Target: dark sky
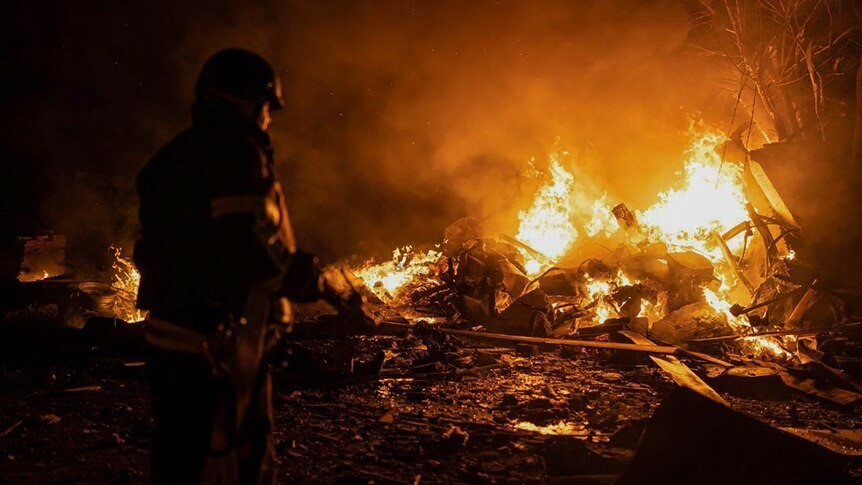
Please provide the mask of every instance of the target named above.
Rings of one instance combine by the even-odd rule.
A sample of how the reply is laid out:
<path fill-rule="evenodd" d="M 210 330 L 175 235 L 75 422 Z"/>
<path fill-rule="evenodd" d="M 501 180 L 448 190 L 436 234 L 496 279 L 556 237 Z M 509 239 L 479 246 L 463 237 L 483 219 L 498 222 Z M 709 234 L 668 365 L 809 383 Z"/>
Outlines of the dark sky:
<path fill-rule="evenodd" d="M 198 70 L 209 54 L 229 46 L 251 48 L 270 58 L 285 82 L 287 109 L 276 118 L 272 135 L 301 245 L 330 259 L 349 255 L 379 253 L 405 242 L 435 242 L 449 221 L 468 213 L 491 220 L 496 229 L 512 231 L 516 215 L 536 186 L 518 175 L 532 156 L 541 163 L 549 149 L 566 148 L 575 154 L 577 169 L 599 184 L 584 191 L 604 192 L 637 205 L 648 203 L 678 167 L 689 121 L 697 113 L 726 112 L 728 103 L 713 74 L 683 49 L 689 20 L 678 2 L 622 0 L 501 2 L 483 1 L 348 1 L 190 2 L 26 1 L 8 0 L 0 3 L 2 29 L 0 147 L 3 226 L 16 234 L 53 229 L 80 241 L 113 241 L 127 246 L 134 236 L 135 198 L 128 190 L 138 170 L 157 149 L 188 124 L 192 87 Z"/>

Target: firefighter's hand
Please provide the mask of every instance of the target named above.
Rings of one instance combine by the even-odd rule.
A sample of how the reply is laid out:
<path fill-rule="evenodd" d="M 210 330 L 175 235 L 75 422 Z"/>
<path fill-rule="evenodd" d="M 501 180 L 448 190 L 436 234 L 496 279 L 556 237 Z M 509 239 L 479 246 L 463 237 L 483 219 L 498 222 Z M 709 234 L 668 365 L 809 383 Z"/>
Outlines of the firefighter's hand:
<path fill-rule="evenodd" d="M 358 333 L 374 333 L 378 327 L 379 323 L 370 312 L 363 296 L 358 293 L 353 293 L 349 299 L 345 301 L 343 306 L 338 309 L 339 316 L 347 330 Z"/>
<path fill-rule="evenodd" d="M 324 269 L 322 277 L 322 298 L 337 310 L 339 321 L 346 331 L 353 333 L 373 333 L 379 324 L 369 310 L 365 297 L 357 290 L 348 273 L 344 269 L 331 267 Z"/>

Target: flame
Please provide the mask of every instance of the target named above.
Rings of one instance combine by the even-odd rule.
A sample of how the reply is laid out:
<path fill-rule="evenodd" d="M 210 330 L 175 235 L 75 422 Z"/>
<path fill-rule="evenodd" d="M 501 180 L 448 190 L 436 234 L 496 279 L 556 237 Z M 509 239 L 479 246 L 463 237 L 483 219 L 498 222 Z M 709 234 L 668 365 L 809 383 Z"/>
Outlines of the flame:
<path fill-rule="evenodd" d="M 118 292 L 118 296 L 114 310 L 117 316 L 128 322 L 137 322 L 146 319 L 147 315 L 143 312 L 135 307 L 141 276 L 134 264 L 130 259 L 123 257 L 121 249 L 111 246 L 110 249 L 114 254 L 114 260 L 112 264 L 113 272 L 111 286 Z"/>
<path fill-rule="evenodd" d="M 749 218 L 744 193 L 743 171 L 740 165 L 722 162 L 716 149 L 724 140 L 723 134 L 715 133 L 706 133 L 695 139 L 688 151 L 683 171 L 684 179 L 678 188 L 673 188 L 659 194 L 659 202 L 637 215 L 650 240 L 664 242 L 671 251 L 692 250 L 704 256 L 715 263 L 716 277 L 722 282 L 717 292 L 703 287 L 704 298 L 713 309 L 725 316 L 730 326 L 738 333 L 749 333 L 752 329 L 747 321 L 730 313 L 729 293 L 737 282 L 737 278 L 726 265 L 721 249 L 710 243 L 711 233 L 721 234 Z M 773 338 L 756 338 L 743 343 L 743 348 L 756 355 L 766 355 L 777 358 L 789 355 Z M 728 247 L 736 253 L 744 242 L 737 238 L 728 242 Z"/>
<path fill-rule="evenodd" d="M 587 282 L 586 287 L 588 291 L 588 298 L 594 300 L 600 296 L 607 295 L 610 291 L 612 287 L 611 283 L 607 281 L 597 280 L 587 276 Z"/>
<path fill-rule="evenodd" d="M 712 232 L 722 234 L 749 217 L 745 206 L 742 167 L 731 163 L 722 163 L 716 148 L 725 138 L 717 133 L 707 133 L 696 139 L 688 151 L 688 157 L 683 168 L 684 178 L 680 187 L 668 190 L 659 194 L 660 201 L 637 215 L 639 222 L 651 240 L 665 242 L 671 251 L 693 250 L 716 262 L 721 261 L 723 257 L 720 249 L 708 243 Z M 732 250 L 740 249 L 731 245 Z"/>
<path fill-rule="evenodd" d="M 579 234 L 572 221 L 573 208 L 571 202 L 574 180 L 574 176 L 561 165 L 559 156 L 567 153 L 551 154 L 549 169 L 551 179 L 537 191 L 530 208 L 519 212 L 519 230 L 515 238 L 547 257 L 551 261 L 539 261 L 526 251 L 522 251 L 526 259 L 525 267 L 529 275 L 535 275 L 550 266 L 551 262 L 559 260 L 572 246 Z"/>
<path fill-rule="evenodd" d="M 393 301 L 404 287 L 419 278 L 428 276 L 430 272 L 430 265 L 440 260 L 442 255 L 439 251 L 431 250 L 423 253 L 414 251 L 410 244 L 401 248 L 396 248 L 393 252 L 393 256 L 391 260 L 378 264 L 368 263 L 360 269 L 353 269 L 353 273 L 364 282 L 367 287 L 372 291 L 383 301 L 388 303 Z"/>
<path fill-rule="evenodd" d="M 746 334 L 752 331 L 750 324 L 745 319 L 740 316 L 735 316 L 730 312 L 731 304 L 710 289 L 704 287 L 703 292 L 706 302 L 715 310 L 720 313 L 724 314 L 729 324 L 737 333 Z M 747 339 L 741 341 L 743 348 L 750 353 L 758 356 L 765 355 L 775 358 L 788 358 L 790 355 L 778 342 L 775 338 L 767 337 L 755 337 L 757 338 Z"/>
<path fill-rule="evenodd" d="M 37 272 L 21 272 L 18 276 L 18 281 L 23 282 L 32 282 L 44 280 L 54 276 L 46 270 L 42 270 L 41 275 Z"/>
<path fill-rule="evenodd" d="M 595 302 L 596 306 L 593 309 L 595 315 L 595 319 L 598 323 L 602 323 L 616 314 L 616 310 L 610 304 L 605 301 L 604 297 L 610 294 L 614 286 L 614 282 L 595 279 L 586 274 L 586 279 L 587 299 L 591 302 Z"/>
<path fill-rule="evenodd" d="M 716 149 L 726 138 L 720 133 L 706 132 L 694 135 L 676 184 L 658 195 L 658 202 L 642 211 L 635 211 L 638 226 L 625 232 L 639 231 L 638 239 L 644 242 L 665 244 L 670 252 L 693 251 L 709 259 L 721 284 L 716 291 L 703 287 L 703 297 L 714 310 L 726 317 L 729 325 L 738 333 L 751 333 L 748 321 L 730 314 L 730 293 L 739 282 L 713 239 L 715 234 L 722 234 L 749 218 L 744 191 L 743 168 L 738 164 L 722 161 Z M 535 251 L 521 248 L 528 276 L 536 276 L 566 256 L 574 247 L 581 231 L 589 237 L 611 237 L 623 230 L 613 214 L 607 193 L 586 207 L 575 195 L 575 176 L 560 163 L 566 152 L 550 154 L 547 173 L 538 172 L 531 160 L 528 168 L 530 175 L 548 177 L 535 194 L 530 207 L 518 213 L 519 226 L 516 239 Z M 369 264 L 355 272 L 384 302 L 392 302 L 411 285 L 431 277 L 430 264 L 440 259 L 439 252 L 414 253 L 411 246 L 393 251 L 393 260 L 379 264 Z M 602 278 L 585 275 L 586 300 L 599 323 L 619 314 L 609 296 L 621 287 L 639 283 L 620 271 L 616 275 Z M 780 358 L 789 355 L 775 338 L 750 338 L 742 343 L 744 349 L 754 354 Z M 655 304 L 642 299 L 640 315 L 656 320 L 666 316 L 665 305 L 668 295 L 659 293 Z M 744 242 L 742 237 L 726 242 L 731 252 L 738 255 Z M 791 251 L 785 257 L 792 260 L 796 255 Z"/>
<path fill-rule="evenodd" d="M 600 324 L 611 318 L 620 317 L 619 310 L 614 305 L 608 297 L 612 295 L 615 291 L 623 287 L 632 285 L 637 283 L 620 270 L 617 274 L 606 279 L 600 279 L 589 275 L 585 275 L 586 282 L 585 287 L 587 291 L 586 299 L 594 305 L 592 309 L 595 315 L 594 320 Z M 653 306 L 646 300 L 641 300 L 641 315 L 648 315 L 653 316 L 659 313 L 661 309 L 659 305 Z"/>
<path fill-rule="evenodd" d="M 563 435 L 580 434 L 584 432 L 584 425 L 576 425 L 572 423 L 564 421 L 561 421 L 543 426 L 539 426 L 529 421 L 519 421 L 514 424 L 515 429 L 526 431 L 535 432 L 544 435 Z"/>
<path fill-rule="evenodd" d="M 590 221 L 585 225 L 584 229 L 588 236 L 592 237 L 600 234 L 609 237 L 619 229 L 619 225 L 616 219 L 613 215 L 611 206 L 607 199 L 607 194 L 603 194 L 603 196 L 595 201 L 592 206 L 592 216 Z"/>
<path fill-rule="evenodd" d="M 717 292 L 703 288 L 704 298 L 711 307 L 724 315 L 732 328 L 739 333 L 750 333 L 750 326 L 746 320 L 732 315 L 728 296 L 737 279 L 724 262 L 724 254 L 710 241 L 713 233 L 721 234 L 749 218 L 744 193 L 743 171 L 741 165 L 722 162 L 716 149 L 726 138 L 719 133 L 707 132 L 695 137 L 687 152 L 683 170 L 677 173 L 682 177 L 677 185 L 659 194 L 659 201 L 645 210 L 636 213 L 641 230 L 649 242 L 661 242 L 667 245 L 669 251 L 694 251 L 706 257 L 715 264 L 716 274 L 721 283 Z M 573 176 L 560 165 L 557 156 L 552 156 L 550 170 L 553 179 L 539 190 L 531 208 L 518 214 L 521 223 L 518 239 L 537 249 L 554 261 L 565 255 L 577 238 L 578 232 L 571 224 L 572 212 L 571 195 Z M 606 298 L 617 288 L 633 283 L 624 273 L 620 273 L 604 281 L 587 275 L 587 298 L 595 305 L 593 310 L 599 323 L 617 314 L 617 310 Z M 609 237 L 620 230 L 605 194 L 592 204 L 592 217 L 582 228 L 588 236 L 602 235 Z M 753 354 L 784 358 L 788 354 L 775 339 L 757 338 L 742 344 Z M 659 319 L 664 313 L 661 302 L 654 305 L 642 300 L 641 314 Z M 528 258 L 527 268 L 533 274 L 550 265 Z M 743 242 L 738 238 L 727 243 L 732 252 L 738 252 Z M 796 255 L 790 252 L 788 260 Z"/>

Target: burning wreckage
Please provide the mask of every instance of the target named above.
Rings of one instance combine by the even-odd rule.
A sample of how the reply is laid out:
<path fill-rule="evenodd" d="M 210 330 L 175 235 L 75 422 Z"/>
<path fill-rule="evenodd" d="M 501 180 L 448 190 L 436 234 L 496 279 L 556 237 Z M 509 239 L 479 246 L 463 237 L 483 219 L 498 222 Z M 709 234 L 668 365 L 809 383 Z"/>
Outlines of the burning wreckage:
<path fill-rule="evenodd" d="M 560 155 L 550 156 L 549 177 L 537 193 L 530 208 L 520 211 L 517 236 L 484 234 L 480 221 L 465 216 L 445 229 L 443 242 L 425 253 L 408 246 L 394 250 L 392 261 L 351 268 L 370 291 L 369 297 L 399 312 L 407 321 L 511 335 L 557 339 L 595 339 L 626 330 L 686 352 L 696 350 L 750 362 L 753 358 L 786 365 L 797 359 L 798 343 L 818 334 L 848 331 L 843 301 L 817 282 L 815 269 L 798 257 L 794 247 L 800 244 L 801 229 L 762 168 L 754 159 L 739 163 L 724 162 L 719 151 L 724 137 L 710 132 L 695 139 L 677 185 L 660 194 L 658 203 L 641 211 L 633 211 L 622 202 L 612 206 L 605 195 L 591 204 L 580 227 L 574 224 L 574 176 L 562 166 Z"/>

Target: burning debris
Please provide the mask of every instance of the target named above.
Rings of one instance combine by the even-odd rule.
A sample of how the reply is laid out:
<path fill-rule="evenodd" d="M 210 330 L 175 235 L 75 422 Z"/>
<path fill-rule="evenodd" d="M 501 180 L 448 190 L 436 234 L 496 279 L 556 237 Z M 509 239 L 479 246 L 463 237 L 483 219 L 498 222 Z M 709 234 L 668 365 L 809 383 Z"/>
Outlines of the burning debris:
<path fill-rule="evenodd" d="M 479 220 L 464 217 L 445 228 L 443 244 L 424 253 L 409 246 L 394 251 L 392 261 L 354 268 L 355 273 L 378 299 L 412 322 L 433 322 L 451 328 L 485 329 L 497 333 L 553 338 L 577 338 L 588 333 L 593 339 L 626 328 L 660 342 L 688 348 L 702 348 L 710 338 L 725 338 L 723 354 L 785 363 L 795 357 L 795 332 L 802 330 L 803 315 L 813 304 L 800 297 L 808 290 L 822 296 L 821 305 L 835 310 L 828 326 L 843 323 L 839 302 L 811 284 L 811 272 L 799 261 L 793 248 L 799 228 L 756 162 L 737 163 L 723 160 L 720 154 L 725 137 L 709 131 L 694 138 L 676 184 L 658 195 L 659 202 L 643 210 L 630 210 L 623 202 L 612 207 L 606 194 L 585 210 L 575 208 L 573 173 L 564 168 L 565 153 L 551 154 L 545 183 L 537 191 L 529 208 L 518 212 L 519 227 L 516 237 L 486 235 Z"/>
<path fill-rule="evenodd" d="M 115 302 L 113 310 L 115 315 L 127 322 L 138 322 L 146 319 L 146 313 L 136 308 L 136 300 L 141 277 L 140 273 L 130 259 L 123 257 L 121 249 L 113 247 L 110 248 L 114 255 L 114 261 L 112 265 L 113 272 L 111 286 L 117 292 L 117 298 Z"/>
<path fill-rule="evenodd" d="M 0 299 L 0 327 L 7 325 L 20 327 L 24 325 L 81 328 L 92 318 L 101 319 L 115 319 L 128 323 L 142 322 L 148 316 L 135 307 L 140 276 L 132 261 L 124 256 L 121 249 L 111 246 L 109 250 L 111 268 L 106 272 L 97 272 L 88 279 L 80 279 L 66 268 L 64 255 L 65 239 L 62 235 L 23 239 L 25 249 L 18 279 L 14 284 L 5 289 L 4 298 Z"/>
<path fill-rule="evenodd" d="M 23 246 L 20 268 L 17 280 L 23 282 L 30 282 L 42 280 L 65 274 L 66 270 L 66 239 L 64 235 L 52 235 L 19 238 L 20 242 Z"/>
<path fill-rule="evenodd" d="M 432 250 L 422 253 L 415 253 L 411 244 L 394 250 L 392 260 L 377 265 L 369 264 L 356 272 L 356 276 L 360 278 L 382 302 L 391 302 L 413 284 L 417 283 L 429 273 L 429 265 L 438 261 L 441 255 L 438 251 Z"/>

